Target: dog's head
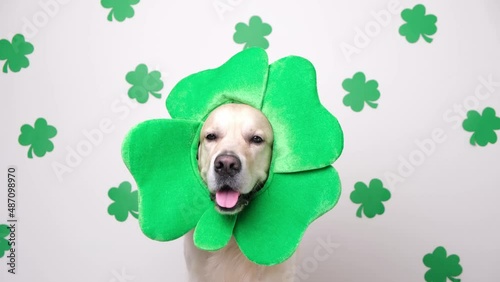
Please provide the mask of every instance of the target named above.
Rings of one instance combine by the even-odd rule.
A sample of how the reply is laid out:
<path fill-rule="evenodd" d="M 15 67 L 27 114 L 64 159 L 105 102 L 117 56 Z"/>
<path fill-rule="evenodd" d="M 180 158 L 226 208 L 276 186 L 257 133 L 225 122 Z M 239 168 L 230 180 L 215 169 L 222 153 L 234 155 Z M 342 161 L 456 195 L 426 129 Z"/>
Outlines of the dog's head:
<path fill-rule="evenodd" d="M 215 109 L 207 118 L 200 133 L 200 142 L 198 150 L 198 167 L 202 178 L 207 185 L 219 212 L 224 213 L 238 213 L 247 204 L 252 193 L 261 188 L 267 179 L 271 160 L 273 139 L 272 127 L 266 117 L 258 110 L 243 104 L 225 104 Z"/>

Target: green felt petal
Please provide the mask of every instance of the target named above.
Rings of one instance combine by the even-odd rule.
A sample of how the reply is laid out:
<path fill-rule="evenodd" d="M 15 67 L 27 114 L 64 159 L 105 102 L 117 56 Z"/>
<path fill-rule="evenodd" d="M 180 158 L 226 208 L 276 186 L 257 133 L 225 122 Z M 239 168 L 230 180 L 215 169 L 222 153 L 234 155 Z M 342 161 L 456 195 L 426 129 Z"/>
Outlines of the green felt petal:
<path fill-rule="evenodd" d="M 324 167 L 333 163 L 339 156 L 343 148 L 343 134 L 337 119 L 320 103 L 316 86 L 316 73 L 313 65 L 307 60 L 300 57 L 290 56 L 279 60 L 270 65 L 268 84 L 262 110 L 272 125 L 275 139 L 273 150 L 274 168 L 274 173 L 304 171 Z"/>
<path fill-rule="evenodd" d="M 337 120 L 320 103 L 317 92 L 315 70 L 311 63 L 303 58 L 293 56 L 284 58 L 268 66 L 267 56 L 264 50 L 257 48 L 249 48 L 237 54 L 219 68 L 203 71 L 187 77 L 178 83 L 167 98 L 167 109 L 174 120 L 153 120 L 140 124 L 129 133 L 123 145 L 123 159 L 137 182 L 139 193 L 139 220 L 144 233 L 154 240 L 174 240 L 196 227 L 194 237 L 195 245 L 201 249 L 213 251 L 223 248 L 233 235 L 245 256 L 256 264 L 271 265 L 281 263 L 294 253 L 308 225 L 335 205 L 340 195 L 340 181 L 337 173 L 331 165 L 339 156 L 343 147 L 343 134 Z M 202 122 L 212 110 L 223 104 L 232 102 L 246 104 L 261 110 L 270 121 L 274 133 L 273 158 L 268 182 L 243 211 L 236 216 L 221 215 L 215 210 L 207 189 L 199 176 L 196 160 L 199 132 Z"/>
<path fill-rule="evenodd" d="M 275 174 L 270 182 L 271 187 L 254 199 L 250 203 L 239 215 L 234 231 L 234 236 L 241 250 L 248 259 L 258 264 L 269 265 L 277 264 L 286 260 L 295 252 L 306 229 L 310 223 L 323 214 L 333 208 L 340 196 L 340 180 L 336 171 L 332 166 L 305 172 L 286 174 Z"/>
<path fill-rule="evenodd" d="M 126 137 L 122 147 L 122 158 L 136 181 L 139 192 L 139 219 L 140 225 L 145 235 L 153 239 L 162 241 L 176 239 L 195 227 L 199 219 L 212 203 L 209 197 L 208 191 L 201 183 L 196 166 L 195 155 L 197 144 L 193 144 L 201 123 L 182 120 L 157 119 L 144 122 L 132 129 Z"/>
<path fill-rule="evenodd" d="M 257 48 L 250 48 L 237 54 L 220 67 L 215 69 L 206 70 L 189 76 L 180 81 L 173 89 L 167 98 L 166 105 L 169 112 L 172 118 L 176 118 L 201 121 L 214 109 L 223 104 L 231 102 L 247 104 L 256 108 L 260 109 L 267 81 L 268 64 L 267 55 L 264 50 Z"/>
<path fill-rule="evenodd" d="M 231 238 L 236 219 L 236 215 L 225 215 L 221 214 L 213 207 L 207 210 L 203 215 L 197 225 L 194 234 L 194 243 L 198 248 L 209 251 L 215 251 L 225 247 Z"/>

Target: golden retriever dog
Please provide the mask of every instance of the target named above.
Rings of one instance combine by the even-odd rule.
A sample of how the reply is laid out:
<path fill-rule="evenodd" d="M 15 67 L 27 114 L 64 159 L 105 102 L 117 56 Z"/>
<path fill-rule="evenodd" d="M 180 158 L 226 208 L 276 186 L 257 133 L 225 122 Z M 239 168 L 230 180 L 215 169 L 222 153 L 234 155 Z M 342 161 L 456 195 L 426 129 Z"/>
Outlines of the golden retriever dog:
<path fill-rule="evenodd" d="M 250 195 L 263 187 L 268 175 L 272 154 L 273 134 L 272 127 L 267 119 L 259 110 L 243 104 L 225 104 L 215 109 L 207 118 L 200 133 L 200 142 L 198 152 L 198 165 L 201 176 L 205 182 L 213 198 L 215 207 L 220 213 L 229 214 L 237 213 L 244 209 L 250 200 Z M 241 252 L 233 237 L 226 247 L 216 252 L 210 252 L 198 249 L 193 243 L 193 230 L 186 235 L 184 243 L 186 261 L 188 269 L 190 282 L 216 282 L 293 281 L 293 275 L 295 267 L 295 255 L 288 260 L 278 265 L 270 266 L 258 265 L 248 260 Z"/>

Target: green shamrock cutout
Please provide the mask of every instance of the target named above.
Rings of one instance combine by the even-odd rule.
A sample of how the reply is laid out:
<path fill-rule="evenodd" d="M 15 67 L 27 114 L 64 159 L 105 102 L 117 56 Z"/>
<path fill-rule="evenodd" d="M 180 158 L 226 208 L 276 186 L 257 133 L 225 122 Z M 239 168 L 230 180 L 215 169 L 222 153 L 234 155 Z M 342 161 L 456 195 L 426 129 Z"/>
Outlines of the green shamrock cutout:
<path fill-rule="evenodd" d="M 462 268 L 460 264 L 460 258 L 455 254 L 448 256 L 446 251 L 444 247 L 440 246 L 435 249 L 433 253 L 426 254 L 423 259 L 424 265 L 430 268 L 425 274 L 425 281 L 430 282 L 446 282 L 448 278 L 451 282 L 460 282 L 462 279 L 454 278 L 462 273 Z"/>
<path fill-rule="evenodd" d="M 494 109 L 487 106 L 483 111 L 481 116 L 478 111 L 472 110 L 467 113 L 467 118 L 462 125 L 465 130 L 473 133 L 470 139 L 470 144 L 473 145 L 486 146 L 488 143 L 495 144 L 497 140 L 497 135 L 495 130 L 500 130 L 500 117 L 497 117 Z"/>
<path fill-rule="evenodd" d="M 126 81 L 132 85 L 128 92 L 128 96 L 132 99 L 136 99 L 140 103 L 146 103 L 148 100 L 150 94 L 156 98 L 161 98 L 161 93 L 156 93 L 163 88 L 163 83 L 161 79 L 161 73 L 158 71 L 153 71 L 148 74 L 148 67 L 143 64 L 139 64 L 134 71 L 128 72 L 126 76 Z"/>
<path fill-rule="evenodd" d="M 379 105 L 375 103 L 380 97 L 380 93 L 378 89 L 378 82 L 374 80 L 366 81 L 365 73 L 361 72 L 357 72 L 352 79 L 348 78 L 343 81 L 342 85 L 345 90 L 349 92 L 343 99 L 343 102 L 345 106 L 351 107 L 352 111 L 359 112 L 364 108 L 365 103 L 369 106 L 376 109 Z"/>
<path fill-rule="evenodd" d="M 35 122 L 34 127 L 28 124 L 24 124 L 20 129 L 21 133 L 18 139 L 19 144 L 23 146 L 30 146 L 27 154 L 28 158 L 33 159 L 33 153 L 38 157 L 42 157 L 48 152 L 53 151 L 54 147 L 53 142 L 48 139 L 55 137 L 57 133 L 57 131 L 55 127 L 47 124 L 47 121 L 43 118 L 38 118 Z"/>
<path fill-rule="evenodd" d="M 2 224 L 1 226 L 0 224 L 0 258 L 4 256 L 5 252 L 9 250 L 11 248 L 8 240 L 4 238 L 6 238 L 10 233 L 10 230 L 7 225 Z"/>
<path fill-rule="evenodd" d="M 120 222 L 124 222 L 128 217 L 129 212 L 133 217 L 138 218 L 138 190 L 131 191 L 131 183 L 125 181 L 120 184 L 118 188 L 114 187 L 109 190 L 108 193 L 109 198 L 114 201 L 108 208 L 108 214 L 114 216 L 116 220 Z"/>
<path fill-rule="evenodd" d="M 426 42 L 430 43 L 434 40 L 430 36 L 435 34 L 437 31 L 436 23 L 437 21 L 437 16 L 430 14 L 426 15 L 426 9 L 424 5 L 418 4 L 412 9 L 406 9 L 402 11 L 401 15 L 403 19 L 407 22 L 401 26 L 399 30 L 400 35 L 405 36 L 407 41 L 410 43 L 414 43 L 418 41 L 421 35 Z"/>
<path fill-rule="evenodd" d="M 251 261 L 264 265 L 273 265 L 283 262 L 294 253 L 306 229 L 314 220 L 334 207 L 340 197 L 340 180 L 337 172 L 331 165 L 341 154 L 343 146 L 343 134 L 336 118 L 322 105 L 317 92 L 315 68 L 308 60 L 295 56 L 288 56 L 270 64 L 266 52 L 260 48 L 247 48 L 234 56 L 217 68 L 205 70 L 188 76 L 177 83 L 166 99 L 166 106 L 171 119 L 154 119 L 143 122 L 133 128 L 127 135 L 122 147 L 122 156 L 135 181 L 140 192 L 139 223 L 144 234 L 154 240 L 165 241 L 175 240 L 194 229 L 194 244 L 200 249 L 212 251 L 224 248 L 233 236 L 243 254 Z M 207 117 L 215 108 L 228 103 L 244 104 L 261 111 L 271 124 L 274 132 L 273 153 L 267 181 L 259 191 L 247 194 L 250 201 L 237 215 L 226 215 L 218 212 L 208 189 L 201 178 L 196 159 L 201 127 Z"/>
<path fill-rule="evenodd" d="M 19 72 L 23 68 L 27 68 L 29 65 L 29 59 L 25 56 L 33 53 L 34 49 L 33 45 L 25 40 L 24 36 L 21 34 L 16 34 L 12 39 L 12 44 L 6 39 L 0 40 L 0 60 L 6 60 L 3 66 L 3 72 L 7 73 L 9 68 L 13 72 Z"/>
<path fill-rule="evenodd" d="M 234 41 L 239 44 L 245 44 L 244 49 L 251 47 L 260 47 L 266 50 L 269 46 L 269 41 L 264 37 L 268 35 L 272 32 L 272 28 L 268 23 L 263 23 L 261 18 L 258 16 L 251 17 L 248 25 L 242 22 L 238 23 L 235 27 L 236 31 L 233 37 Z"/>
<path fill-rule="evenodd" d="M 362 211 L 366 217 L 371 218 L 377 215 L 381 215 L 385 212 L 385 208 L 382 202 L 390 199 L 391 195 L 390 191 L 383 187 L 383 182 L 379 179 L 372 179 L 370 182 L 368 187 L 362 182 L 357 182 L 354 186 L 355 190 L 350 194 L 350 198 L 352 202 L 357 204 L 361 204 L 356 213 L 357 217 L 362 218 Z"/>
<path fill-rule="evenodd" d="M 112 8 L 107 17 L 108 21 L 112 21 L 114 16 L 117 21 L 122 22 L 126 19 L 134 17 L 134 10 L 131 6 L 138 4 L 141 0 L 101 0 L 101 5 L 105 8 Z"/>

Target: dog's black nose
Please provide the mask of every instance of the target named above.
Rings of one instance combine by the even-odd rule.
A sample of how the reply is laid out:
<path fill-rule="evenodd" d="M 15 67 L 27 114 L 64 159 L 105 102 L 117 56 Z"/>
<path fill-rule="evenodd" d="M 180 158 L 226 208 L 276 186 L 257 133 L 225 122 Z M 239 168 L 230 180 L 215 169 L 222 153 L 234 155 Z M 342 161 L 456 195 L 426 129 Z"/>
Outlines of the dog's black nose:
<path fill-rule="evenodd" d="M 220 155 L 216 157 L 214 164 L 215 172 L 220 175 L 223 176 L 233 176 L 240 172 L 241 170 L 241 162 L 238 157 L 231 155 Z"/>

